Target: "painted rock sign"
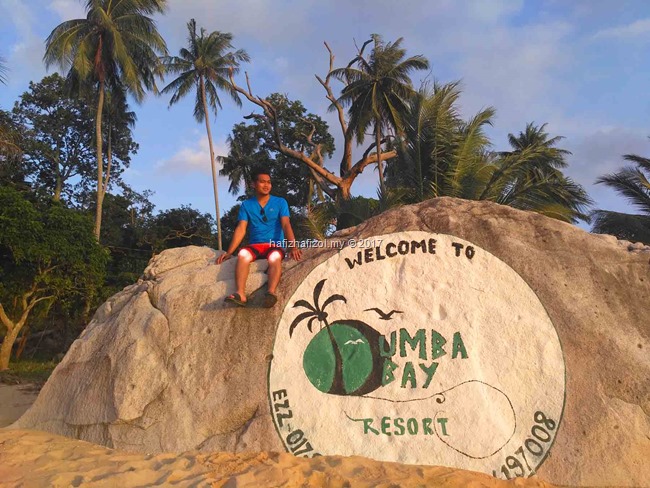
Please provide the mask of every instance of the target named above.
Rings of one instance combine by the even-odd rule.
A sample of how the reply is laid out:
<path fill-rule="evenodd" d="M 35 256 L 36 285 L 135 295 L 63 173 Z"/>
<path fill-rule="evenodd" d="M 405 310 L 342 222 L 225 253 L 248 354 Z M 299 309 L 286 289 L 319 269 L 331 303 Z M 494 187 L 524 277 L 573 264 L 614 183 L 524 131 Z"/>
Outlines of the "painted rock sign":
<path fill-rule="evenodd" d="M 380 460 L 417 464 L 443 465 L 481 471 L 503 478 L 532 475 L 544 460 L 555 438 L 563 411 L 565 388 L 565 366 L 558 336 L 541 302 L 522 278 L 505 263 L 475 245 L 452 236 L 419 232 L 409 232 L 373 237 L 368 247 L 347 247 L 315 268 L 298 288 L 282 314 L 278 327 L 269 374 L 269 398 L 275 426 L 288 451 L 308 458 L 322 454 L 360 455 Z"/>

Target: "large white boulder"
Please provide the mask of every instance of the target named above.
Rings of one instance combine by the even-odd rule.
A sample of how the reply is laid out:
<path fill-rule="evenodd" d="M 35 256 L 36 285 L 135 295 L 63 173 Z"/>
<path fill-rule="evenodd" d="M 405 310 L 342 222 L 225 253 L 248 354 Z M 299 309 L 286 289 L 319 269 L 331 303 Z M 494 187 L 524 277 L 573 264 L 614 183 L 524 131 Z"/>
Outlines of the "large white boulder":
<path fill-rule="evenodd" d="M 454 466 L 506 477 L 535 473 L 557 484 L 650 486 L 650 249 L 591 234 L 568 224 L 496 204 L 443 198 L 392 210 L 305 252 L 303 262 L 285 262 L 278 303 L 273 309 L 262 308 L 266 264 L 254 263 L 247 285 L 252 301 L 246 309 L 224 304 L 223 297 L 234 290 L 234 259 L 215 266 L 216 251 L 195 247 L 168 250 L 154 258 L 140 280 L 105 302 L 54 372 L 31 409 L 12 427 L 44 430 L 121 449 L 144 452 L 200 450 L 287 450 L 306 457 L 322 454 L 362 455 L 381 460 Z"/>

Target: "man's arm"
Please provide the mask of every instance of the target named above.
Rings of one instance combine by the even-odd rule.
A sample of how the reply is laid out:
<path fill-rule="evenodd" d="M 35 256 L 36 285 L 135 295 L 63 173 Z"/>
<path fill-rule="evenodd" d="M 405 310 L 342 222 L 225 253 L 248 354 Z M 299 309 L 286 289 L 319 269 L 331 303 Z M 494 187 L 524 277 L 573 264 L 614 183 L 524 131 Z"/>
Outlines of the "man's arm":
<path fill-rule="evenodd" d="M 244 220 L 240 220 L 238 223 L 233 235 L 231 242 L 226 253 L 219 256 L 216 261 L 216 264 L 221 264 L 224 260 L 229 259 L 240 244 L 245 236 L 248 222 Z"/>
<path fill-rule="evenodd" d="M 301 259 L 302 253 L 297 244 L 294 233 L 292 227 L 290 223 L 290 218 L 283 215 L 280 219 L 282 228 L 285 235 L 289 243 L 289 254 L 291 258 L 297 261 Z"/>

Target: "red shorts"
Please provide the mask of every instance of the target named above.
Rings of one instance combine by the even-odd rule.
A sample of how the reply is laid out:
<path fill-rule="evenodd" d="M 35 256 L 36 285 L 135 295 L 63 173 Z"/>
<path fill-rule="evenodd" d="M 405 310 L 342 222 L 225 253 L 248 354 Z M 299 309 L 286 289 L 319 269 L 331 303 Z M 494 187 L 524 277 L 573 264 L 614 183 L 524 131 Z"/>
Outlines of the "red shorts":
<path fill-rule="evenodd" d="M 242 248 L 241 250 L 246 250 L 250 252 L 253 256 L 253 261 L 260 259 L 264 259 L 268 258 L 269 254 L 274 251 L 280 252 L 283 260 L 285 256 L 285 252 L 283 248 L 271 245 L 270 243 L 260 243 L 256 244 L 250 244 Z"/>

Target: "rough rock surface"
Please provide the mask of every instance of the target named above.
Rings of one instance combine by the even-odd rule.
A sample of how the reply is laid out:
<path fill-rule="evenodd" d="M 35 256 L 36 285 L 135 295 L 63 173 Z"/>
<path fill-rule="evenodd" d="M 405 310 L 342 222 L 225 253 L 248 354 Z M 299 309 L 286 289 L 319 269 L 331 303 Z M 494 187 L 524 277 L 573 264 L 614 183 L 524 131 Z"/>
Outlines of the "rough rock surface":
<path fill-rule="evenodd" d="M 334 248 L 307 251 L 303 262 L 286 265 L 277 306 L 271 310 L 254 307 L 262 299 L 265 264 L 255 264 L 248 281 L 248 290 L 254 290 L 252 304 L 246 310 L 223 305 L 223 297 L 234 290 L 234 259 L 215 267 L 215 250 L 190 247 L 166 251 L 152 261 L 140 281 L 107 300 L 51 376 L 34 405 L 13 427 L 43 430 L 125 450 L 145 452 L 284 450 L 271 419 L 267 388 L 267 375 L 277 324 L 288 300 L 313 268 L 337 252 Z M 644 246 L 632 246 L 608 236 L 591 235 L 575 227 L 539 215 L 489 203 L 443 198 L 392 210 L 338 236 L 360 238 L 416 230 L 455 236 L 475 244 L 509 265 L 531 287 L 547 311 L 562 344 L 566 369 L 566 396 L 563 418 L 549 456 L 537 472 L 541 477 L 557 484 L 650 486 L 650 253 Z"/>

